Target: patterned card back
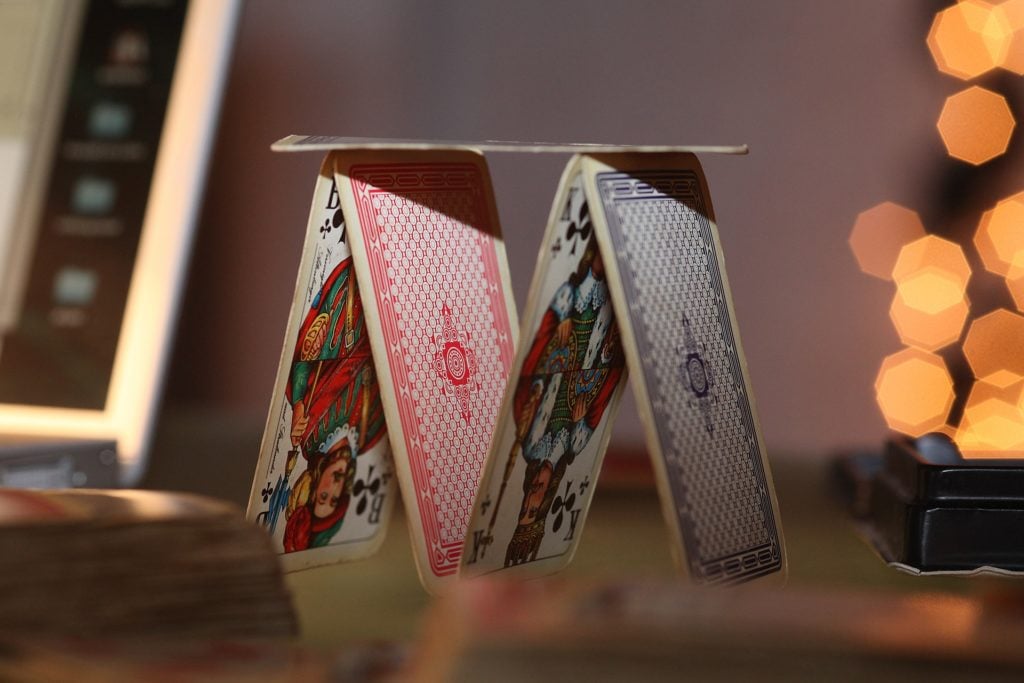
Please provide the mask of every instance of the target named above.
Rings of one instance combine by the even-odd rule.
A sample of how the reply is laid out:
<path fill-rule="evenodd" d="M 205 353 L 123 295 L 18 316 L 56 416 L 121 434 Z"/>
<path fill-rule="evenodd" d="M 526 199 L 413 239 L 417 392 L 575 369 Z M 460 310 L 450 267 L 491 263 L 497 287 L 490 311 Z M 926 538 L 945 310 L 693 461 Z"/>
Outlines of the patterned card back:
<path fill-rule="evenodd" d="M 407 154 L 394 164 L 378 157 L 363 164 L 349 156 L 339 163 L 339 185 L 346 184 L 342 203 L 350 201 L 359 231 L 353 238 L 353 253 L 367 305 L 369 329 L 400 482 L 413 533 L 419 570 L 426 586 L 436 592 L 445 577 L 452 577 L 457 569 L 476 488 L 513 358 L 516 319 L 508 283 L 507 267 L 486 169 L 479 155 L 453 152 L 413 161 L 418 156 Z"/>
<path fill-rule="evenodd" d="M 736 583 L 783 570 L 784 559 L 770 479 L 750 394 L 709 201 L 698 169 L 597 172 L 595 179 L 620 277 L 624 307 L 619 307 L 621 323 L 627 312 L 635 348 L 628 358 L 635 372 L 641 372 L 648 397 L 638 395 L 638 403 L 648 402 L 651 429 L 667 482 L 688 571 L 695 581 L 706 583 Z"/>

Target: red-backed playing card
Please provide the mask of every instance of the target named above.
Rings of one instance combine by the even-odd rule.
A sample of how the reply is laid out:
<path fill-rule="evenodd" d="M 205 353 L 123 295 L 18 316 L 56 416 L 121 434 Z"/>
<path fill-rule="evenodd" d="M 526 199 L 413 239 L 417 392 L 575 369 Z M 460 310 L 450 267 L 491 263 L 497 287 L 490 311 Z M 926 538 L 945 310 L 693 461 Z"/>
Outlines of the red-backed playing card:
<path fill-rule="evenodd" d="M 514 355 L 517 322 L 505 254 L 487 168 L 482 156 L 474 152 L 447 151 L 414 153 L 350 152 L 336 154 L 335 173 L 348 225 L 354 263 L 363 294 L 367 325 L 400 486 L 407 511 L 417 564 L 424 586 L 436 593 L 455 576 L 479 478 Z"/>

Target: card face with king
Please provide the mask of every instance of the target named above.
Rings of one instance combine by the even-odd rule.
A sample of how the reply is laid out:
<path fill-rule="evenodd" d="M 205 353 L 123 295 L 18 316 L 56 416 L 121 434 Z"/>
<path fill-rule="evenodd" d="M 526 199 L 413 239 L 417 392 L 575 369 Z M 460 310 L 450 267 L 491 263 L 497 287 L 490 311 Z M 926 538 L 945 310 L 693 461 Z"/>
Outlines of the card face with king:
<path fill-rule="evenodd" d="M 677 563 L 698 584 L 738 583 L 764 577 L 783 578 L 786 566 L 778 509 L 734 312 L 718 232 L 704 175 L 697 158 L 691 154 L 585 156 L 582 166 L 586 192 L 593 205 L 593 225 L 605 256 L 607 273 L 634 390 Z"/>
<path fill-rule="evenodd" d="M 334 153 L 336 179 L 348 227 L 357 277 L 362 287 L 369 336 L 380 384 L 381 397 L 421 581 L 435 594 L 456 577 L 473 500 L 512 362 L 518 325 L 500 228 L 487 167 L 480 153 L 459 150 L 390 152 L 354 150 Z"/>
<path fill-rule="evenodd" d="M 785 560 L 776 502 L 740 344 L 710 200 L 700 165 L 692 154 L 613 154 L 574 157 L 564 173 L 549 222 L 524 317 L 523 336 L 476 501 L 460 572 L 466 577 L 494 573 L 534 576 L 555 572 L 567 565 L 576 549 L 610 434 L 610 426 L 629 367 L 677 564 L 698 584 L 723 584 L 785 574 Z"/>
<path fill-rule="evenodd" d="M 501 571 L 514 575 L 537 575 L 557 571 L 571 561 L 593 492 L 626 377 L 626 367 L 602 256 L 592 224 L 578 159 L 564 173 L 541 248 L 524 319 L 523 334 L 475 505 L 463 559 L 462 575 L 475 576 Z"/>
<path fill-rule="evenodd" d="M 287 331 L 248 508 L 248 516 L 268 530 L 286 571 L 367 557 L 381 545 L 397 490 L 382 407 L 359 290 L 331 160 L 326 159 L 317 181 Z"/>
<path fill-rule="evenodd" d="M 744 147 L 569 145 L 537 143 L 484 143 L 291 136 L 274 145 L 276 150 L 327 150 L 317 184 L 296 290 L 247 514 L 269 531 L 287 570 L 365 557 L 379 548 L 396 493 L 402 494 L 422 585 L 437 594 L 460 575 L 540 576 L 558 571 L 570 562 L 581 536 L 629 370 L 676 563 L 697 584 L 716 585 L 785 577 L 786 559 L 776 499 L 740 341 L 717 228 L 703 171 L 693 152 L 744 154 Z M 487 166 L 480 151 L 576 152 L 560 181 L 537 261 L 521 331 L 512 297 L 507 261 Z"/>

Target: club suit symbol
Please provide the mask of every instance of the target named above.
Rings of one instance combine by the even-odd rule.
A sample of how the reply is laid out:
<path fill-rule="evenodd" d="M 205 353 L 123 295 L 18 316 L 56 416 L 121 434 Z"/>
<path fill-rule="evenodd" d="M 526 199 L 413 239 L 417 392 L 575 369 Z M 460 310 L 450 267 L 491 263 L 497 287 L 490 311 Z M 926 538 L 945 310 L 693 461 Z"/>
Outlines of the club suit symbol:
<path fill-rule="evenodd" d="M 567 513 L 571 514 L 574 508 L 576 501 L 576 493 L 569 493 L 572 486 L 572 481 L 567 481 L 565 489 L 565 494 L 558 495 L 554 500 L 552 506 L 552 512 L 556 515 L 551 529 L 555 532 L 559 532 Z"/>
<path fill-rule="evenodd" d="M 356 513 L 361 516 L 366 510 L 369 504 L 369 499 L 377 495 L 380 489 L 382 481 L 380 475 L 374 476 L 374 468 L 372 465 L 365 478 L 360 479 L 356 481 L 353 492 L 357 500 Z"/>
<path fill-rule="evenodd" d="M 386 471 L 382 472 L 377 466 L 371 465 L 367 473 L 355 482 L 352 495 L 357 500 L 355 512 L 357 516 L 362 516 L 368 512 L 367 521 L 372 524 L 376 524 L 380 521 L 386 490 L 386 486 L 391 474 Z"/>
<path fill-rule="evenodd" d="M 569 200 L 566 205 L 566 213 L 562 219 L 568 221 L 565 233 L 565 241 L 571 244 L 570 255 L 575 255 L 577 246 L 581 243 L 586 244 L 592 233 L 592 228 L 588 205 L 583 199 L 581 191 L 577 188 L 571 188 Z"/>

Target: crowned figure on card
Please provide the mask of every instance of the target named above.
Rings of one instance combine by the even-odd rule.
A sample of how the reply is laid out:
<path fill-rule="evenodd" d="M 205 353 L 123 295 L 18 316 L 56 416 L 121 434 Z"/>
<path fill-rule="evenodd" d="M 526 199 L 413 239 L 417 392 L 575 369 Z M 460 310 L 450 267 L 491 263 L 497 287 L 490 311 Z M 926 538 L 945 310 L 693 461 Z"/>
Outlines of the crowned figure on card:
<path fill-rule="evenodd" d="M 298 333 L 286 392 L 292 411 L 290 438 L 294 449 L 289 454 L 286 471 L 291 472 L 300 453 L 306 461 L 306 468 L 292 488 L 286 512 L 287 522 L 283 544 L 287 552 L 326 545 L 340 529 L 348 509 L 356 474 L 356 458 L 377 443 L 386 434 L 383 414 L 351 258 L 345 258 L 334 268 L 313 300 L 308 313 Z"/>
<path fill-rule="evenodd" d="M 544 536 L 547 520 L 566 469 L 586 447 L 606 410 L 624 368 L 624 361 L 600 254 L 592 237 L 587 241 L 577 268 L 557 290 L 543 316 L 524 363 L 514 398 L 516 437 L 510 460 L 520 453 L 526 464 L 522 488 L 523 493 L 517 524 L 506 550 L 505 566 L 534 561 Z"/>

